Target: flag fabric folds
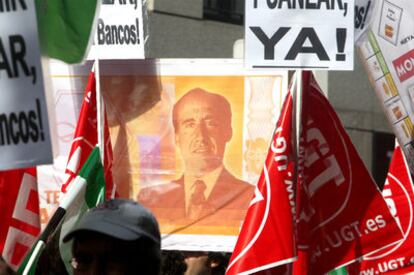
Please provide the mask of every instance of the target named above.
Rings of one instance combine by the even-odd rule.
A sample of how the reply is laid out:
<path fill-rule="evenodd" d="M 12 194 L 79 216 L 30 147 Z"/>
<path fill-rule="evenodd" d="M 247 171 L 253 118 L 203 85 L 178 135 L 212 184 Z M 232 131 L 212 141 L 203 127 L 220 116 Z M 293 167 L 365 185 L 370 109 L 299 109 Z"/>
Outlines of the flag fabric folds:
<path fill-rule="evenodd" d="M 37 14 L 38 28 L 40 39 L 41 47 L 43 54 L 52 58 L 58 59 L 70 64 L 77 63 L 81 63 L 84 59 L 88 50 L 94 28 L 93 28 L 95 19 L 98 9 L 99 1 L 95 0 L 90 0 L 86 1 L 80 0 L 56 0 L 52 1 L 42 0 L 35 0 Z"/>
<path fill-rule="evenodd" d="M 87 210 L 94 207 L 105 200 L 105 179 L 103 166 L 101 162 L 99 148 L 95 147 L 85 162 L 78 175 L 77 175 L 65 196 L 60 206 L 61 208 L 65 209 L 66 213 L 60 234 L 60 249 L 62 260 L 67 266 L 67 270 L 71 270 L 69 262 L 72 256 L 71 251 L 71 243 L 63 244 L 62 240 L 67 233 L 76 226 L 78 222 Z"/>
<path fill-rule="evenodd" d="M 25 257 L 29 252 L 40 233 L 39 198 L 37 189 L 36 168 L 27 168 L 0 172 L 0 250 L 2 256 L 10 267 L 17 270 Z"/>
<path fill-rule="evenodd" d="M 251 202 L 227 270 L 228 275 L 245 273 L 246 274 L 257 272 L 291 262 L 295 259 L 294 239 L 293 234 L 294 229 L 293 224 L 294 200 L 294 164 L 292 156 L 292 141 L 291 134 L 292 112 L 292 95 L 288 93 L 278 122 L 276 128 L 270 148 L 260 178 L 256 187 L 254 196 Z"/>
<path fill-rule="evenodd" d="M 290 128 L 292 124 L 291 103 L 291 94 L 287 98 L 271 144 L 262 175 L 258 183 L 255 195 L 249 208 L 226 274 L 251 274 L 259 271 L 265 274 L 293 274 L 298 275 L 313 274 L 320 275 L 349 264 L 362 257 L 373 253 L 385 247 L 397 244 L 402 238 L 401 230 L 391 213 L 379 190 L 364 165 L 334 110 L 322 93 L 311 72 L 301 72 L 302 84 L 302 103 L 301 130 L 297 163 L 292 156 L 292 137 Z M 295 165 L 297 166 L 297 178 L 293 174 Z"/>
<path fill-rule="evenodd" d="M 397 145 L 393 155 L 385 184 L 383 189 L 382 194 L 388 205 L 389 209 L 400 225 L 404 234 L 404 238 L 402 242 L 379 251 L 366 257 L 361 261 L 348 266 L 348 274 L 378 274 L 387 272 L 387 274 L 405 274 L 414 271 L 414 238 L 413 215 L 414 189 L 409 170 L 404 156 L 400 147 Z"/>
<path fill-rule="evenodd" d="M 112 177 L 111 166 L 112 168 L 112 146 L 110 140 L 108 125 L 106 119 L 106 115 L 104 115 L 104 141 L 102 145 L 104 153 L 104 161 L 102 171 L 103 178 L 94 182 L 94 188 L 90 189 L 90 185 L 91 179 L 87 180 L 88 184 L 84 183 L 86 166 L 93 157 L 93 163 L 97 164 L 96 154 L 99 156 L 99 148 L 95 147 L 98 142 L 97 110 L 96 83 L 95 74 L 91 71 L 84 94 L 84 98 L 81 109 L 76 130 L 74 136 L 65 173 L 67 178 L 62 188 L 62 192 L 64 193 L 63 200 L 59 207 L 66 212 L 60 235 L 60 241 L 68 231 L 75 226 L 77 222 L 86 210 L 93 207 L 98 203 L 110 198 L 114 196 L 115 192 Z M 71 257 L 71 244 L 64 244 L 61 242 L 60 246 L 61 256 L 64 262 L 67 266 L 67 270 L 72 269 L 68 263 Z M 85 204 L 84 201 L 89 202 L 88 198 L 92 198 L 91 202 Z M 100 184 L 105 184 L 102 188 Z M 102 197 L 100 192 L 104 192 Z M 98 162 L 101 163 L 100 157 Z"/>
<path fill-rule="evenodd" d="M 302 129 L 300 141 L 300 149 L 299 178 L 297 200 L 297 244 L 300 249 L 298 261 L 294 263 L 294 274 L 322 274 L 339 267 L 350 263 L 363 256 L 400 241 L 402 237 L 401 231 L 391 214 L 378 188 L 363 163 L 333 108 L 322 93 L 313 76 L 310 72 L 303 72 Z"/>
<path fill-rule="evenodd" d="M 62 192 L 65 193 L 68 187 L 76 177 L 81 168 L 98 142 L 97 112 L 96 89 L 96 82 L 95 75 L 92 71 L 89 76 L 87 85 L 84 94 L 84 99 L 82 104 L 77 126 L 75 132 L 71 147 L 65 172 L 66 177 L 65 182 L 62 187 Z M 108 125 L 107 127 L 106 114 L 104 117 L 104 143 L 103 147 L 104 153 L 104 170 L 107 194 L 106 193 L 106 198 L 110 198 L 114 192 L 113 188 L 114 188 L 111 171 L 112 161 L 112 148 L 110 140 Z"/>

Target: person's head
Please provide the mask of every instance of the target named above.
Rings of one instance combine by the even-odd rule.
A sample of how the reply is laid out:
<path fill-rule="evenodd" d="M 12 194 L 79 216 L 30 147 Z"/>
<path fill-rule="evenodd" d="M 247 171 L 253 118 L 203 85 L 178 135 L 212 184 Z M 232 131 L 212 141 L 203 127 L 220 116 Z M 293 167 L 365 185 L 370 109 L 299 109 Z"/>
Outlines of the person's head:
<path fill-rule="evenodd" d="M 158 224 L 154 216 L 146 209 L 137 203 L 129 200 L 117 199 L 113 199 L 102 204 L 92 209 L 85 214 L 80 221 L 77 227 L 66 235 L 62 241 L 66 242 L 73 239 L 72 253 L 73 253 L 72 265 L 74 269 L 74 274 L 120 274 L 127 275 L 131 274 L 155 275 L 159 274 L 161 257 L 160 240 L 160 234 Z"/>
<path fill-rule="evenodd" d="M 231 115 L 231 108 L 227 99 L 221 95 L 209 92 L 200 88 L 196 88 L 189 91 L 176 102 L 173 109 L 173 123 L 175 131 L 175 137 L 176 143 L 180 149 L 186 168 L 186 172 L 193 173 L 202 173 L 211 171 L 218 167 L 222 162 L 226 144 L 232 138 Z"/>

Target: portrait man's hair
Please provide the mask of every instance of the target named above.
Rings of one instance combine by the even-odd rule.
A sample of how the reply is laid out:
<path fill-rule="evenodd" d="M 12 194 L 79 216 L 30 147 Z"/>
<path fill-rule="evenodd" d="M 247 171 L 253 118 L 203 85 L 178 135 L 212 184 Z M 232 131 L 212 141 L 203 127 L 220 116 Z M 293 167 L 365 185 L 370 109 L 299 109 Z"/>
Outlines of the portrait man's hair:
<path fill-rule="evenodd" d="M 173 126 L 176 133 L 179 128 L 179 124 L 178 122 L 180 109 L 182 109 L 182 105 L 186 104 L 193 99 L 203 98 L 210 101 L 211 105 L 216 111 L 220 113 L 222 120 L 223 126 L 231 128 L 231 122 L 232 116 L 231 107 L 229 102 L 224 96 L 215 93 L 209 92 L 201 88 L 195 88 L 189 91 L 176 102 L 173 108 L 172 116 Z"/>

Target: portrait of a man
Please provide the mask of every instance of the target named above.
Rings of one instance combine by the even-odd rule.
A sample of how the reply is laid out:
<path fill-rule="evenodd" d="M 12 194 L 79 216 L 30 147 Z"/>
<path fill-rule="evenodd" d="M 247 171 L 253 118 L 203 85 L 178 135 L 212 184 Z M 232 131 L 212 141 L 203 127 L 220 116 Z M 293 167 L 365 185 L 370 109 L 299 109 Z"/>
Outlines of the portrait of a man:
<path fill-rule="evenodd" d="M 254 186 L 237 178 L 224 166 L 223 160 L 228 142 L 232 139 L 233 131 L 231 123 L 232 119 L 231 105 L 226 98 L 221 95 L 199 88 L 195 88 L 183 95 L 174 105 L 172 115 L 175 137 L 175 143 L 181 155 L 184 165 L 183 174 L 176 180 L 169 183 L 143 188 L 138 195 L 138 200 L 153 211 L 161 223 L 164 222 L 185 225 L 189 223 L 196 223 L 202 225 L 224 225 L 239 226 L 243 220 L 254 191 Z"/>

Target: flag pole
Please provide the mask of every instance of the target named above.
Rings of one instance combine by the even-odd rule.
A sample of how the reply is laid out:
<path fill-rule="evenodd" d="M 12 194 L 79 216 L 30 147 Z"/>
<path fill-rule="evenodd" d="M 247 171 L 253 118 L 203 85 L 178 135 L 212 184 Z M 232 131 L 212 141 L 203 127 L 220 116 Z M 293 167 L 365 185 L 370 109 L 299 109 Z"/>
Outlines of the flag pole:
<path fill-rule="evenodd" d="M 100 79 L 100 67 L 99 60 L 97 57 L 95 60 L 95 69 L 96 91 L 97 113 L 97 122 L 98 142 L 97 146 L 98 145 L 100 153 L 100 156 L 102 164 L 105 163 L 104 160 L 104 126 L 103 111 L 104 105 L 102 96 L 101 92 Z"/>
<path fill-rule="evenodd" d="M 300 190 L 299 181 L 299 173 L 300 151 L 300 145 L 301 125 L 302 103 L 302 70 L 297 69 L 295 72 L 291 87 L 292 91 L 293 107 L 292 120 L 293 152 L 293 157 L 295 165 L 294 166 L 294 171 L 293 180 L 295 184 L 294 193 L 294 198 L 296 211 L 300 211 L 298 209 L 299 205 L 298 200 Z M 295 221 L 293 227 L 296 233 L 297 227 Z M 289 269 L 293 269 L 293 265 L 289 265 Z M 297 217 L 293 217 L 294 221 Z"/>
<path fill-rule="evenodd" d="M 27 263 L 22 273 L 22 275 L 26 275 L 30 272 L 33 265 L 40 255 L 40 253 L 44 250 L 45 246 L 46 246 L 44 241 L 43 240 L 39 240 L 36 244 L 32 254 Z"/>
<path fill-rule="evenodd" d="M 300 147 L 299 149 L 300 142 L 301 120 L 302 96 L 302 70 L 296 69 L 292 79 L 290 88 L 291 90 L 293 102 L 292 123 L 292 134 L 294 153 L 295 163 L 298 164 L 299 153 Z M 295 165 L 295 178 L 297 174 L 297 165 Z"/>
<path fill-rule="evenodd" d="M 298 154 L 298 135 L 297 130 L 298 126 L 297 119 L 298 121 L 297 102 L 298 101 L 297 94 L 297 90 L 298 70 L 295 70 L 295 71 L 290 81 L 290 85 L 289 89 L 291 93 L 293 102 L 292 107 L 292 117 L 291 121 L 292 121 L 291 125 L 292 131 L 292 137 L 293 141 L 291 141 L 292 143 L 294 156 L 293 156 L 295 164 L 296 162 L 297 164 Z M 297 165 L 295 165 L 295 179 L 297 173 L 296 169 Z"/>
<path fill-rule="evenodd" d="M 66 208 L 63 208 L 61 203 L 49 221 L 49 222 L 37 241 L 35 246 L 33 250 L 29 256 L 27 263 L 24 268 L 22 274 L 25 275 L 31 271 L 33 266 L 40 255 L 46 247 L 46 245 L 53 235 L 66 214 Z M 69 191 L 63 198 L 63 202 L 72 199 L 72 196 L 69 196 Z M 71 188 L 74 189 L 76 188 Z"/>
<path fill-rule="evenodd" d="M 302 70 L 298 69 L 300 70 L 296 70 L 296 83 L 295 104 L 295 110 L 296 108 L 295 116 L 296 114 L 295 121 L 296 125 L 295 129 L 296 141 L 296 155 L 299 156 L 299 152 L 300 148 L 299 149 L 300 142 L 301 118 L 302 98 Z"/>
<path fill-rule="evenodd" d="M 100 66 L 99 59 L 96 57 L 94 66 L 95 70 L 96 91 L 97 113 L 97 127 L 98 143 L 97 145 L 99 149 L 101 162 L 104 167 L 105 163 L 105 150 L 106 144 L 104 143 L 108 141 L 105 140 L 105 126 L 106 128 L 105 121 L 105 107 L 101 91 L 100 78 Z M 116 189 L 115 184 L 113 186 L 111 193 L 111 198 L 114 198 Z"/>

